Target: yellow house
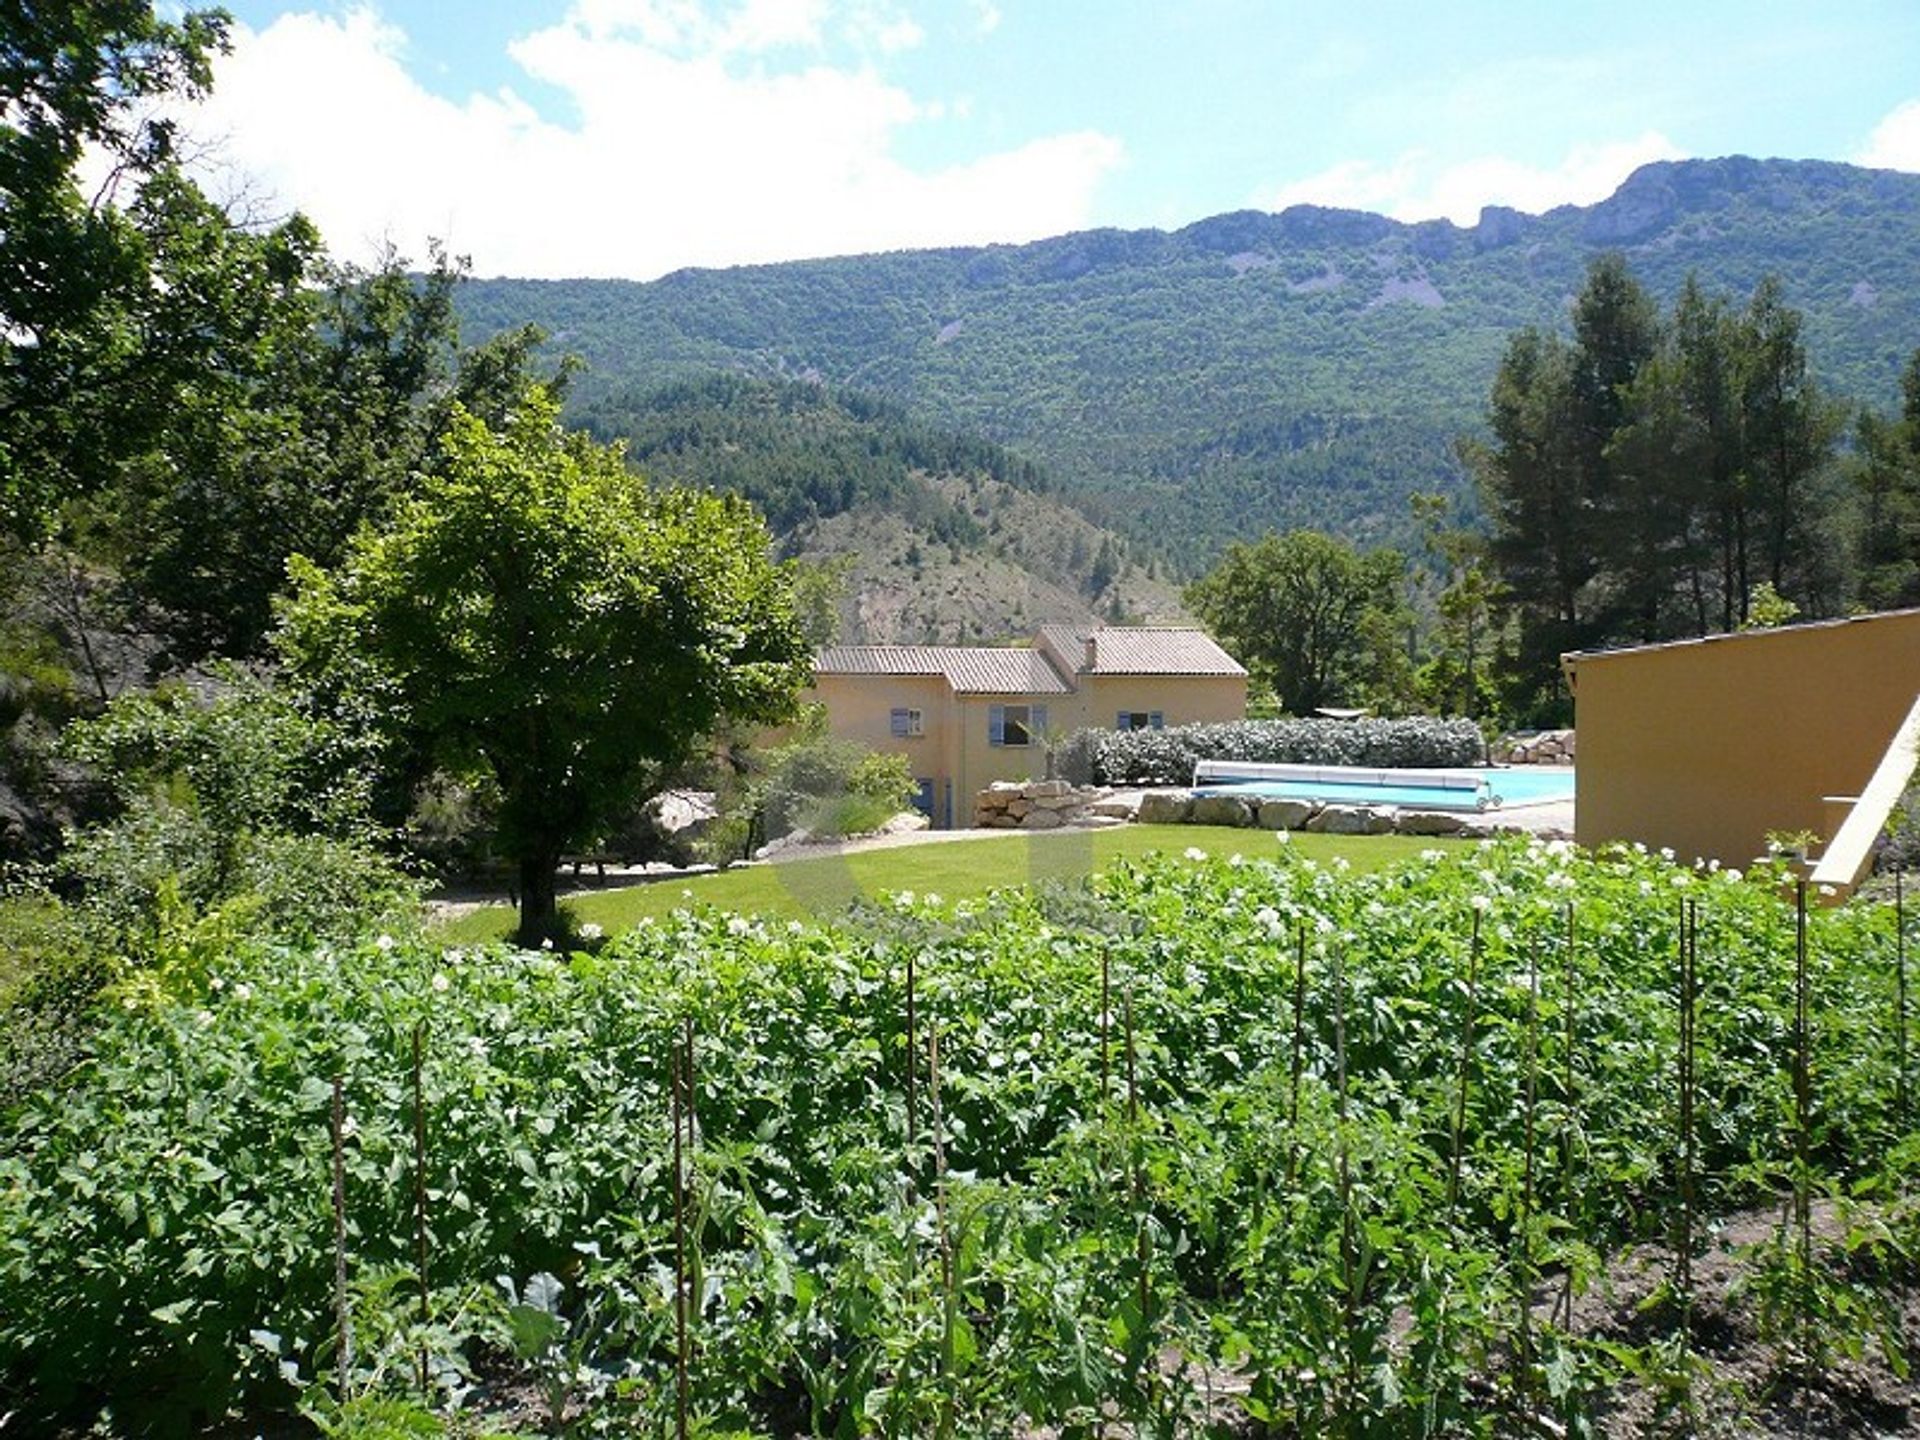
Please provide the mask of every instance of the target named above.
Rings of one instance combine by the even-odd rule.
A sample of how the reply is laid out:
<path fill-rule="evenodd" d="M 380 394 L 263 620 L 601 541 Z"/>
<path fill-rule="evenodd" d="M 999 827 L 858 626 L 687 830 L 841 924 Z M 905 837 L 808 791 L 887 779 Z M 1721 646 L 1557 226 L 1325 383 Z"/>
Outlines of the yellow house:
<path fill-rule="evenodd" d="M 1849 885 L 1864 868 L 1872 842 L 1912 768 L 1912 743 L 1920 715 L 1920 609 L 1617 650 L 1570 654 L 1562 659 L 1575 698 L 1578 738 L 1575 835 L 1584 846 L 1623 839 L 1739 865 L 1764 852 L 1768 832 L 1810 831 L 1827 844 L 1834 884 Z"/>
<path fill-rule="evenodd" d="M 825 707 L 830 733 L 876 750 L 908 756 L 919 788 L 919 805 L 942 829 L 971 823 L 974 793 L 994 781 L 1029 779 L 1044 772 L 1046 740 L 1086 727 L 1149 728 L 1244 718 L 1247 672 L 1203 632 L 1193 628 L 1045 625 L 1030 647 L 835 646 L 817 654 L 811 699 Z"/>

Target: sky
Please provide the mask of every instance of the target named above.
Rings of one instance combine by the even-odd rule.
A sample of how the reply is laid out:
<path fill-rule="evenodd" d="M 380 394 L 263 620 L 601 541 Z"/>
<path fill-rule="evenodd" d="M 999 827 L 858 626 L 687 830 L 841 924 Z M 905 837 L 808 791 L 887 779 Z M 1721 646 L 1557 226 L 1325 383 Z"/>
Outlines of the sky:
<path fill-rule="evenodd" d="M 300 209 L 316 220 L 339 258 L 366 262 L 387 245 L 417 259 L 437 239 L 481 276 L 653 278 L 673 270 L 933 246 L 1018 242 L 1098 226 L 1175 228 L 1224 211 L 1314 203 L 1471 224 L 1487 203 L 1533 211 L 1603 198 L 1640 163 L 1737 154 L 1836 160 L 1920 172 L 1920 4 L 1912 0 L 1350 0 L 310 0 L 225 0 L 236 23 L 211 96 L 187 116 L 203 175 L 215 191 L 261 218 Z"/>

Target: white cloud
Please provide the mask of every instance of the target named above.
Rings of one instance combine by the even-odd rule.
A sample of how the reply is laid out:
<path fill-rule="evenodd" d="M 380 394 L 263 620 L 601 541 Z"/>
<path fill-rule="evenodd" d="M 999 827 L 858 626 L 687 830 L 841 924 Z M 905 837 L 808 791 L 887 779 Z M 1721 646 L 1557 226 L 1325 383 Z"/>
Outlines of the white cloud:
<path fill-rule="evenodd" d="M 1868 167 L 1920 172 L 1920 100 L 1913 100 L 1898 106 L 1877 125 L 1864 148 L 1856 157 L 1857 163 Z"/>
<path fill-rule="evenodd" d="M 1657 160 L 1682 158 L 1683 152 L 1661 133 L 1651 130 L 1631 140 L 1573 148 L 1559 165 L 1542 168 L 1491 155 L 1440 166 L 1426 150 L 1407 151 L 1386 165 L 1353 160 L 1264 194 L 1256 203 L 1276 211 L 1298 203 L 1377 211 L 1406 222 L 1445 217 L 1465 226 L 1476 222 L 1481 208 L 1494 203 L 1536 214 L 1562 204 L 1588 204 L 1607 197 L 1637 166 Z"/>
<path fill-rule="evenodd" d="M 1087 225 L 1097 185 L 1124 157 L 1119 141 L 1094 131 L 1053 135 L 936 172 L 913 171 L 893 154 L 898 131 L 912 124 L 951 123 L 865 62 L 834 67 L 823 54 L 830 30 L 871 56 L 920 42 L 919 28 L 887 6 L 826 0 L 750 0 L 722 15 L 686 0 L 580 0 L 564 21 L 514 42 L 509 52 L 531 77 L 566 94 L 578 114 L 565 125 L 546 118 L 510 89 L 449 100 L 421 88 L 404 67 L 405 36 L 364 9 L 339 17 L 289 13 L 258 33 L 236 25 L 234 53 L 220 64 L 213 96 L 192 117 L 197 134 L 220 137 L 223 160 L 315 218 L 337 254 L 360 259 L 387 239 L 418 256 L 431 236 L 472 257 L 477 274 L 651 277 L 685 265 L 720 265 L 897 248 L 1038 238 Z M 786 50 L 800 63 L 777 67 L 767 56 Z"/>
<path fill-rule="evenodd" d="M 993 0 L 972 0 L 978 31 L 982 34 L 990 34 L 999 27 L 1003 14 Z"/>

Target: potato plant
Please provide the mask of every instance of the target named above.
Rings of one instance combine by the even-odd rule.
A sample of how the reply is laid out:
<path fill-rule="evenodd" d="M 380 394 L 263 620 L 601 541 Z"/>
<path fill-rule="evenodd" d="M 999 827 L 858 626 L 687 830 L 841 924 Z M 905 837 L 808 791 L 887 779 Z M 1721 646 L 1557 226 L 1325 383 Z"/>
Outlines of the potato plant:
<path fill-rule="evenodd" d="M 370 939 L 360 946 L 239 946 L 212 968 L 113 996 L 88 1064 L 11 1115 L 0 1160 L 0 1410 L 125 1433 L 190 1433 L 227 1414 L 305 1410 L 343 1434 L 354 1408 L 404 1403 L 484 1424 L 512 1400 L 557 1428 L 672 1435 L 680 1422 L 676 1291 L 687 1298 L 689 1433 L 1004 1436 L 1034 1425 L 1086 1437 L 1121 1419 L 1141 1434 L 1194 1435 L 1229 1417 L 1271 1434 L 1509 1434 L 1522 1412 L 1581 1424 L 1587 1396 L 1624 1362 L 1533 1302 L 1590 1278 L 1598 1255 L 1667 1227 L 1677 1192 L 1675 965 L 1681 900 L 1699 902 L 1694 1202 L 1710 1215 L 1774 1194 L 1793 1151 L 1794 915 L 1775 876 L 1682 868 L 1648 855 L 1503 841 L 1360 877 L 1291 857 L 1222 863 L 1169 859 L 1100 876 L 1083 896 L 1007 892 L 975 905 L 901 896 L 825 928 L 687 912 L 575 954 Z M 1893 932 L 1883 909 L 1853 905 L 1811 916 L 1812 1162 L 1830 1185 L 1871 1182 L 1898 1141 Z M 342 1370 L 334 1287 L 331 1092 L 343 1078 L 351 1370 Z M 669 1066 L 689 1020 L 695 1038 L 685 1182 L 674 1187 Z M 418 1280 L 412 1054 L 422 1026 L 427 1294 Z"/>

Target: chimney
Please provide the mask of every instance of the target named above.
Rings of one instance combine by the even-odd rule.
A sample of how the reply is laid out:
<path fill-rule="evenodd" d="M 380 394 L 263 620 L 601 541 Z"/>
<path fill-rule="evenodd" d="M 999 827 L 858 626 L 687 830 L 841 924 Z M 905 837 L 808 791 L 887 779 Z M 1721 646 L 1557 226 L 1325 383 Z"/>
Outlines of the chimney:
<path fill-rule="evenodd" d="M 1093 672 L 1097 669 L 1098 651 L 1097 632 L 1090 632 L 1085 636 L 1084 653 L 1084 671 Z"/>

